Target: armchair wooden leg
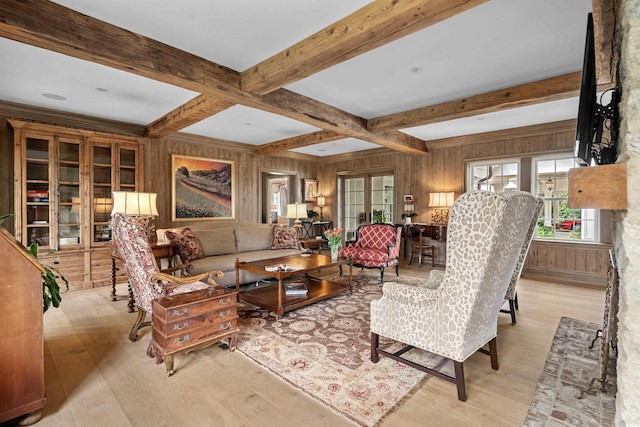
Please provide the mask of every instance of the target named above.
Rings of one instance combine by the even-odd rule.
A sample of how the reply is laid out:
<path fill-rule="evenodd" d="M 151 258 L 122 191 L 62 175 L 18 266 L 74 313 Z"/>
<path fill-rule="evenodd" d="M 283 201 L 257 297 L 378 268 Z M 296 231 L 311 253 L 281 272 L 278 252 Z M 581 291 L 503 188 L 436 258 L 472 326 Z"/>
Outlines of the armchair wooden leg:
<path fill-rule="evenodd" d="M 512 324 L 516 324 L 516 312 L 515 314 L 516 309 L 516 305 L 515 300 L 509 300 L 509 309 L 511 317 L 511 320 Z"/>
<path fill-rule="evenodd" d="M 432 267 L 435 267 L 435 248 L 433 245 L 431 248 Z"/>
<path fill-rule="evenodd" d="M 342 269 L 342 265 L 339 265 L 339 274 L 341 277 L 343 273 Z"/>
<path fill-rule="evenodd" d="M 455 380 L 457 388 L 458 399 L 463 402 L 467 399 L 465 382 L 464 375 L 463 362 L 454 361 Z"/>
<path fill-rule="evenodd" d="M 375 333 L 371 332 L 371 354 L 370 358 L 373 363 L 377 363 L 379 360 L 379 355 L 377 351 L 377 349 L 379 345 L 379 335 Z"/>
<path fill-rule="evenodd" d="M 516 293 L 514 297 L 514 305 L 516 310 L 518 310 L 519 309 L 517 293 Z"/>
<path fill-rule="evenodd" d="M 489 345 L 489 350 L 491 362 L 491 365 L 492 369 L 497 370 L 499 369 L 497 350 L 497 342 L 496 338 L 494 338 L 488 343 Z"/>
<path fill-rule="evenodd" d="M 396 272 L 396 276 L 399 277 L 399 264 L 400 263 L 396 264 L 395 268 Z"/>
<path fill-rule="evenodd" d="M 383 283 L 384 269 L 384 267 L 380 267 L 380 273 L 381 271 L 380 279 L 381 283 Z"/>
<path fill-rule="evenodd" d="M 139 340 L 140 336 L 137 334 L 138 330 L 146 326 L 150 325 L 150 322 L 143 322 L 146 316 L 146 312 L 138 306 L 138 313 L 137 318 L 129 334 L 130 341 L 135 342 Z"/>

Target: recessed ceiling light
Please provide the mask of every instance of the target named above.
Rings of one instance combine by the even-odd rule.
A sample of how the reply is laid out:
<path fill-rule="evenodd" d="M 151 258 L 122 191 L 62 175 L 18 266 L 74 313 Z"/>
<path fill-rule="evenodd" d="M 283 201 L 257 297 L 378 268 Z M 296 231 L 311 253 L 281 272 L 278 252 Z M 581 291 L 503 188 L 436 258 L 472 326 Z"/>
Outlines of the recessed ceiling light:
<path fill-rule="evenodd" d="M 477 117 L 478 118 L 476 119 L 481 121 L 485 119 L 485 117 L 481 116 Z"/>
<path fill-rule="evenodd" d="M 98 91 L 103 92 L 109 92 L 109 90 L 105 88 L 99 87 L 95 89 Z"/>
<path fill-rule="evenodd" d="M 244 122 L 243 125 L 247 126 L 251 126 L 253 124 L 249 122 Z"/>
<path fill-rule="evenodd" d="M 419 73 L 423 71 L 423 68 L 418 66 L 411 68 L 409 71 L 414 74 L 415 74 Z"/>
<path fill-rule="evenodd" d="M 321 148 L 316 150 L 319 152 L 326 152 L 326 149 Z"/>
<path fill-rule="evenodd" d="M 62 96 L 55 94 L 47 93 L 43 93 L 42 96 L 49 99 L 54 100 L 61 101 L 66 100 L 66 98 Z"/>

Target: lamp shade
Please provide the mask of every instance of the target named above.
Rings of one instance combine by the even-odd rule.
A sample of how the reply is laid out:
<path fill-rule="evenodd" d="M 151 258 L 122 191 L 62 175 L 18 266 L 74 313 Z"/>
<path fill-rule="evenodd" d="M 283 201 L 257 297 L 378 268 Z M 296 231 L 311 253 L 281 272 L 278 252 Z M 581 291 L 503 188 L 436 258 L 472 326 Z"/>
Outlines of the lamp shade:
<path fill-rule="evenodd" d="M 287 204 L 287 211 L 286 218 L 292 219 L 307 218 L 307 204 L 302 204 L 297 203 L 295 204 Z"/>
<path fill-rule="evenodd" d="M 435 193 L 429 193 L 429 202 L 428 207 L 451 207 L 453 203 L 454 199 L 454 192 L 439 192 Z"/>
<path fill-rule="evenodd" d="M 326 201 L 325 196 L 321 195 L 319 195 L 316 200 L 317 206 L 322 207 L 326 206 Z"/>
<path fill-rule="evenodd" d="M 118 213 L 123 213 L 134 216 L 158 216 L 158 213 L 156 204 L 157 194 L 153 193 L 127 192 L 113 191 L 113 206 L 111 214 Z"/>

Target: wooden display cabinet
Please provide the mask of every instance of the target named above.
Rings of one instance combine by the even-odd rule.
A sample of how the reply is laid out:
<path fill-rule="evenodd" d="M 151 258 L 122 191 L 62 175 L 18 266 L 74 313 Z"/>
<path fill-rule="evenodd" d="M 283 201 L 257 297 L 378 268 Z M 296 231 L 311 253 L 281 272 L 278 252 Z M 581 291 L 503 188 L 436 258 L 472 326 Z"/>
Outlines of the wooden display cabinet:
<path fill-rule="evenodd" d="M 69 281 L 72 289 L 110 285 L 111 197 L 113 191 L 143 191 L 143 139 L 27 122 L 16 120 L 8 120 L 14 132 L 14 202 L 15 236 L 25 247 L 36 242 L 40 248 L 40 262 L 57 267 Z"/>

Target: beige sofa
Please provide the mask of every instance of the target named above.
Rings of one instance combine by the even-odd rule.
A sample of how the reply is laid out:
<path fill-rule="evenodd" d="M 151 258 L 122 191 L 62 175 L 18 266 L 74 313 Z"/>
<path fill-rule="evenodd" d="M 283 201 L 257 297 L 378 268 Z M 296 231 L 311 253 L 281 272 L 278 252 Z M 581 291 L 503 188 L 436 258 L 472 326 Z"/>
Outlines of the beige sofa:
<path fill-rule="evenodd" d="M 189 276 L 212 270 L 221 270 L 224 274 L 224 278 L 215 281 L 224 286 L 235 286 L 236 280 L 235 261 L 237 257 L 241 261 L 252 261 L 290 255 L 300 255 L 303 251 L 299 249 L 270 249 L 273 239 L 273 227 L 268 224 L 244 223 L 233 222 L 219 223 L 200 223 L 179 228 L 163 229 L 157 230 L 158 243 L 168 242 L 165 232 L 168 230 L 180 233 L 186 228 L 190 229 L 197 238 L 206 258 L 190 260 L 187 270 Z M 240 283 L 254 282 L 266 277 L 245 271 L 240 271 Z"/>

